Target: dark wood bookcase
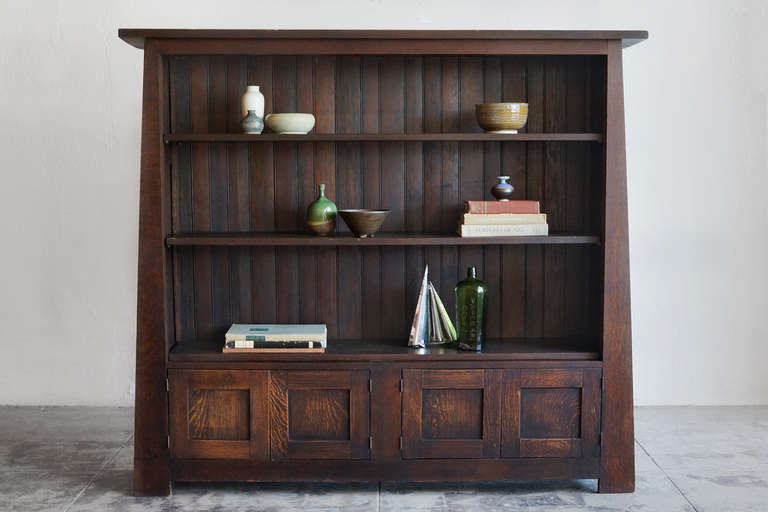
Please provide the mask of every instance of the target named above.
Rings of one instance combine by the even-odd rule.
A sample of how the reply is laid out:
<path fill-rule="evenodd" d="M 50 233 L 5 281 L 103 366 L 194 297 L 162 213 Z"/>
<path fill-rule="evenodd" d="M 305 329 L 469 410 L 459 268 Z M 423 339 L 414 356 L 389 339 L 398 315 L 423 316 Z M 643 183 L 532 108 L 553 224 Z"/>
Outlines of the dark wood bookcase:
<path fill-rule="evenodd" d="M 172 481 L 231 480 L 270 481 L 599 479 L 600 492 L 631 492 L 634 488 L 633 419 L 622 49 L 648 37 L 644 31 L 317 31 L 121 29 L 119 37 L 144 51 L 139 258 L 134 487 L 138 494 L 168 494 Z M 488 343 L 481 354 L 444 348 L 416 352 L 405 345 L 425 264 L 447 305 L 453 310 L 453 287 L 471 264 L 489 286 Z M 518 198 L 539 200 L 551 226 L 549 237 L 458 238 L 455 230 L 465 199 L 491 199 L 489 190 L 498 174 L 510 175 Z M 300 323 L 327 323 L 329 342 L 326 354 L 222 354 L 223 335 L 231 323 Z M 339 207 L 383 207 L 393 210 L 377 237 L 355 240 L 341 222 L 335 237 L 319 238 L 307 233 L 303 217 L 321 182 Z M 262 86 L 268 112 L 313 112 L 316 128 L 307 136 L 240 134 L 240 97 L 247 83 Z M 485 135 L 475 121 L 475 103 L 526 100 L 531 107 L 527 126 L 517 135 Z"/>

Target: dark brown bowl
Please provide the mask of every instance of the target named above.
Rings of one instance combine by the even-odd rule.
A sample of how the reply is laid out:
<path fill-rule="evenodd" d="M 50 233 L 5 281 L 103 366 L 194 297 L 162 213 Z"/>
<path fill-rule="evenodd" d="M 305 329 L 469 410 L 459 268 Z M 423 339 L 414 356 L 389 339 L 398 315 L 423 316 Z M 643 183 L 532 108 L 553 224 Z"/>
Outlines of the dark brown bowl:
<path fill-rule="evenodd" d="M 375 233 L 380 227 L 386 218 L 390 214 L 390 210 L 378 209 L 341 209 L 338 213 L 353 233 L 359 238 L 373 237 Z"/>

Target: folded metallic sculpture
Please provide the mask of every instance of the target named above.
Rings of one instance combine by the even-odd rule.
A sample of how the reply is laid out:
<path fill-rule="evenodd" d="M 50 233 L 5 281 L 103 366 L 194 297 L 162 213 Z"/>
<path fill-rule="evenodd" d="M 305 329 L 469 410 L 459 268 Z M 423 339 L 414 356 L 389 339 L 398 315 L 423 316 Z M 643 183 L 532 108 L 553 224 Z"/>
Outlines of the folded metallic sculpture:
<path fill-rule="evenodd" d="M 428 345 L 444 344 L 456 341 L 456 331 L 433 283 L 429 281 L 427 265 L 424 273 L 409 338 L 408 346 L 415 348 L 424 348 Z"/>

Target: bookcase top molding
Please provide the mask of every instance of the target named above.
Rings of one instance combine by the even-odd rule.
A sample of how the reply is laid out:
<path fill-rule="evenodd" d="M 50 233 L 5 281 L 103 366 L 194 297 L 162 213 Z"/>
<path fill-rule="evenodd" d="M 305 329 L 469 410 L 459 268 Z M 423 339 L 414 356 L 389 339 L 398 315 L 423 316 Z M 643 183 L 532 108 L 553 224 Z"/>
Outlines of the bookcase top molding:
<path fill-rule="evenodd" d="M 241 40 L 309 39 L 336 40 L 450 40 L 498 41 L 511 40 L 527 41 L 544 40 L 555 41 L 578 40 L 621 40 L 624 49 L 648 38 L 648 32 L 643 30 L 287 30 L 203 29 L 164 29 L 122 28 L 117 32 L 120 38 L 136 48 L 143 49 L 146 38 L 152 39 Z"/>

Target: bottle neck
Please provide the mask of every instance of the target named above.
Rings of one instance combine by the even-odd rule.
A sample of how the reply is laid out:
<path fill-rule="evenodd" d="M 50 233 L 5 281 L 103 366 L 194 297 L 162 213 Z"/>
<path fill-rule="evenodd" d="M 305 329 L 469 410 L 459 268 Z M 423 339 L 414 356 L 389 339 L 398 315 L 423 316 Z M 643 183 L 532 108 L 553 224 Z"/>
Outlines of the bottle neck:
<path fill-rule="evenodd" d="M 467 270 L 467 278 L 476 279 L 477 277 L 476 267 L 473 266 L 469 266 Z"/>
<path fill-rule="evenodd" d="M 320 197 L 324 197 L 325 184 L 320 184 L 319 187 L 319 193 Z"/>

